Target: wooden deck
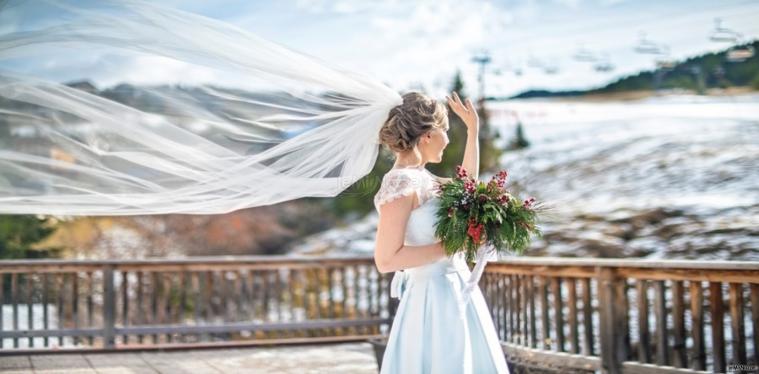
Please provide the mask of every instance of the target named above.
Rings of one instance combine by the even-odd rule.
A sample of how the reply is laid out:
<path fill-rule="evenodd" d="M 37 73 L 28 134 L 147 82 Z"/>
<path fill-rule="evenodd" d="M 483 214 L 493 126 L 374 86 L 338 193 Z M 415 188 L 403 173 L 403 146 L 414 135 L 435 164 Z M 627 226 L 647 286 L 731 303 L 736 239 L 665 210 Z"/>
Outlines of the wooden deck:
<path fill-rule="evenodd" d="M 0 373 L 106 373 L 110 374 L 175 373 L 211 374 L 226 373 L 367 373 L 376 374 L 378 370 L 372 347 L 369 343 L 345 343 L 341 344 L 331 344 L 223 349 L 185 350 L 158 352 L 81 353 L 51 354 L 42 354 L 0 357 Z"/>

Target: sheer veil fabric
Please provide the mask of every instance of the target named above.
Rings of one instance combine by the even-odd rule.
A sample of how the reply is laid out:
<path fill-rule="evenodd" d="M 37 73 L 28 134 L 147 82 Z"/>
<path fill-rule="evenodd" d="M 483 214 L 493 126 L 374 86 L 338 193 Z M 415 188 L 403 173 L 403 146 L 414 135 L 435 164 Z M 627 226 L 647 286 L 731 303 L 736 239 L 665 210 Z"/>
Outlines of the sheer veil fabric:
<path fill-rule="evenodd" d="M 370 76 L 350 72 L 267 40 L 229 24 L 195 14 L 136 0 L 64 1 L 0 1 L 0 18 L 13 21 L 0 31 L 0 214 L 104 215 L 185 214 L 217 214 L 305 197 L 334 197 L 371 171 L 379 153 L 378 133 L 391 108 L 402 103 L 401 94 Z M 109 88 L 67 83 L 28 68 L 52 58 L 56 63 L 69 64 L 85 73 L 93 66 L 127 74 L 152 74 L 151 62 L 179 66 L 189 72 L 173 83 L 121 84 Z M 129 62 L 141 61 L 140 71 L 129 71 Z M 82 57 L 89 52 L 101 57 L 94 62 Z M 201 83 L 195 75 L 212 77 Z"/>

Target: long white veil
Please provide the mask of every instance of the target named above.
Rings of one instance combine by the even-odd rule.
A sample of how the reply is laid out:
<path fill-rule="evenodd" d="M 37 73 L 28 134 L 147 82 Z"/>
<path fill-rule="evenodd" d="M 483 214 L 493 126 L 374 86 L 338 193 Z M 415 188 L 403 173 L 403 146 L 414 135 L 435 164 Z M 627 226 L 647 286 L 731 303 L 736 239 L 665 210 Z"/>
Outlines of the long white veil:
<path fill-rule="evenodd" d="M 379 152 L 378 133 L 391 108 L 403 102 L 399 93 L 369 76 L 348 72 L 261 38 L 229 24 L 183 11 L 134 0 L 88 2 L 84 7 L 80 1 L 0 1 L 0 20 L 12 19 L 11 27 L 0 28 L 0 213 L 71 215 L 213 214 L 300 198 L 336 196 L 372 170 Z M 139 58 L 159 58 L 189 66 L 187 82 L 195 82 L 191 72 L 204 71 L 223 84 L 174 82 L 179 84 L 123 84 L 108 88 L 59 82 L 29 69 L 51 53 L 88 67 L 78 55 L 94 52 L 115 62 Z"/>

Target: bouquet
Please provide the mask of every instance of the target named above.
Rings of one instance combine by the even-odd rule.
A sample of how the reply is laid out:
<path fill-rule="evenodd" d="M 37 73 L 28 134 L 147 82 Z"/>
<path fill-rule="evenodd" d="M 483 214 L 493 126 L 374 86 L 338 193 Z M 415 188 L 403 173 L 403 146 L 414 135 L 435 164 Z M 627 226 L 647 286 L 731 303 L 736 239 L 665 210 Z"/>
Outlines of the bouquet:
<path fill-rule="evenodd" d="M 458 165 L 456 169 L 456 177 L 450 182 L 439 186 L 440 206 L 436 214 L 435 234 L 441 240 L 446 252 L 449 256 L 461 251 L 465 252 L 465 258 L 468 264 L 472 264 L 479 248 L 484 245 L 490 246 L 498 252 L 510 251 L 522 255 L 529 246 L 533 235 L 541 236 L 541 232 L 537 225 L 540 206 L 533 197 L 523 200 L 511 194 L 504 188 L 508 174 L 506 170 L 501 170 L 487 183 L 477 180 L 470 176 L 462 166 Z"/>

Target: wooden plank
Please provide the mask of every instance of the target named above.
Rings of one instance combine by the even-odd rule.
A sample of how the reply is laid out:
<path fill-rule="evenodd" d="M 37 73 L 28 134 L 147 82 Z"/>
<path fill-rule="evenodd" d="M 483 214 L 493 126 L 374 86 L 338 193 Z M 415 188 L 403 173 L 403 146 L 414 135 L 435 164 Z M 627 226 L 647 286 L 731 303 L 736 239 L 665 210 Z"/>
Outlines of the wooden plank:
<path fill-rule="evenodd" d="M 629 278 L 640 278 L 652 280 L 669 280 L 673 281 L 677 280 L 681 281 L 686 280 L 700 280 L 712 282 L 754 282 L 759 283 L 759 270 L 748 270 L 732 269 L 728 267 L 724 269 L 677 269 L 655 268 L 632 268 L 620 268 L 620 275 Z"/>
<path fill-rule="evenodd" d="M 614 338 L 615 354 L 617 362 L 623 362 L 629 360 L 631 350 L 629 320 L 629 302 L 627 292 L 628 285 L 626 278 L 617 276 L 614 277 L 612 284 L 613 289 L 611 297 L 612 303 L 612 315 L 614 330 Z"/>
<path fill-rule="evenodd" d="M 18 303 L 19 295 L 19 289 L 18 280 L 19 274 L 15 273 L 11 273 L 11 284 L 10 289 L 12 309 L 12 325 L 13 331 L 19 331 L 19 307 Z M 19 348 L 19 342 L 18 338 L 13 338 L 13 348 Z"/>
<path fill-rule="evenodd" d="M 56 288 L 57 296 L 56 301 L 57 323 L 57 329 L 64 329 L 65 327 L 64 311 L 65 295 L 64 284 L 65 286 L 65 274 L 60 273 L 56 275 Z M 64 341 L 64 335 L 58 335 L 58 347 L 63 347 Z"/>
<path fill-rule="evenodd" d="M 530 343 L 528 342 L 529 332 L 529 293 L 529 287 L 530 275 L 525 275 L 521 277 L 522 302 L 521 309 L 523 326 L 522 329 L 522 344 L 526 346 Z"/>
<path fill-rule="evenodd" d="M 706 366 L 705 340 L 704 327 L 703 291 L 701 281 L 690 281 L 689 288 L 691 315 L 691 331 L 693 342 L 693 346 L 691 354 L 692 360 L 690 367 L 696 370 L 705 370 Z"/>
<path fill-rule="evenodd" d="M 87 326 L 89 328 L 94 328 L 94 302 L 93 297 L 95 293 L 93 274 L 91 271 L 86 273 L 86 280 L 88 289 L 86 299 Z M 94 343 L 94 337 L 90 336 L 87 341 L 91 347 Z"/>
<path fill-rule="evenodd" d="M 72 354 L 91 353 L 134 352 L 171 351 L 188 351 L 192 353 L 196 350 L 253 347 L 259 347 L 263 346 L 268 347 L 288 345 L 317 345 L 335 343 L 360 342 L 367 341 L 370 339 L 379 339 L 383 337 L 378 335 L 372 336 L 365 336 L 337 336 L 317 338 L 299 338 L 277 339 L 254 340 L 223 342 L 201 343 L 203 344 L 194 343 L 180 344 L 182 343 L 154 345 L 147 345 L 131 344 L 127 346 L 119 346 L 113 349 L 95 348 L 91 349 L 71 348 L 64 348 L 53 351 L 48 351 L 42 352 L 38 350 L 21 349 L 10 352 L 4 351 L 0 351 L 0 357 L 4 357 L 4 360 L 20 355 L 47 355 L 51 356 Z M 25 356 L 20 357 L 29 359 Z"/>
<path fill-rule="evenodd" d="M 43 330 L 50 330 L 49 319 L 49 305 L 50 301 L 49 298 L 50 289 L 49 284 L 49 275 L 46 273 L 42 273 L 42 300 L 43 322 Z M 49 337 L 43 337 L 43 347 L 49 347 Z M 0 291 L 0 300 L 2 299 L 2 291 Z M 0 290 L 2 287 L 2 281 L 0 280 Z M 2 326 L 2 320 L 0 316 L 0 326 Z M 2 348 L 2 344 L 0 341 L 0 348 Z M 0 275 L 0 279 L 3 278 Z M 2 305 L 2 300 L 0 303 Z M 0 331 L 2 328 L 0 327 Z"/>
<path fill-rule="evenodd" d="M 33 309 L 34 299 L 33 301 L 34 293 L 34 287 L 33 274 L 26 274 L 24 278 L 25 278 L 25 287 L 26 295 L 25 299 L 27 308 L 27 329 L 32 330 L 34 329 L 34 316 Z M 34 339 L 30 337 L 28 340 L 29 347 L 34 347 Z"/>
<path fill-rule="evenodd" d="M 505 278 L 502 274 L 488 273 L 493 276 L 496 281 L 495 288 L 495 297 L 497 298 L 499 307 L 499 332 L 500 340 L 505 341 L 508 334 L 507 331 L 507 321 L 508 297 Z"/>
<path fill-rule="evenodd" d="M 683 368 L 676 368 L 672 366 L 659 366 L 631 361 L 625 361 L 622 366 L 625 374 L 710 374 L 710 372 L 705 371 L 701 371 Z"/>
<path fill-rule="evenodd" d="M 733 349 L 733 363 L 747 363 L 745 330 L 743 306 L 743 293 L 742 284 L 738 283 L 729 283 L 729 305 L 731 321 L 732 340 L 731 344 Z"/>
<path fill-rule="evenodd" d="M 516 317 L 518 309 L 517 287 L 518 279 L 518 274 L 509 274 L 509 282 L 507 290 L 509 295 L 509 328 L 510 332 L 508 341 L 515 344 L 519 344 L 518 339 L 519 330 Z"/>
<path fill-rule="evenodd" d="M 326 270 L 327 280 L 327 286 L 328 308 L 328 318 L 339 318 L 336 314 L 336 307 L 335 309 L 336 299 L 334 294 L 335 280 L 334 282 L 335 268 L 330 268 Z M 374 317 L 378 317 L 379 315 L 373 308 L 374 295 L 370 295 L 370 300 L 373 302 L 369 305 L 372 307 L 372 311 L 371 315 Z M 338 329 L 334 329 L 332 333 L 337 336 L 340 332 Z"/>
<path fill-rule="evenodd" d="M 159 279 L 160 290 L 159 297 L 159 315 L 158 319 L 160 324 L 170 324 L 171 309 L 171 295 L 172 291 L 171 284 L 171 280 L 174 273 L 172 272 L 161 272 Z M 172 343 L 172 335 L 168 333 L 164 336 L 165 342 Z M 222 274 L 222 278 L 224 278 L 223 273 Z"/>
<path fill-rule="evenodd" d="M 341 285 L 342 289 L 341 312 L 341 317 L 347 319 L 348 315 L 349 282 L 347 272 L 348 268 L 341 268 Z M 302 293 L 301 300 L 302 300 L 301 304 L 304 309 L 307 310 L 306 296 L 305 296 L 307 288 L 301 281 L 301 287 Z M 396 300 L 388 295 L 392 314 L 394 315 L 398 304 Z M 303 271 L 299 271 L 300 278 L 304 280 L 305 275 Z M 342 332 L 346 334 L 352 334 L 346 327 Z"/>
<path fill-rule="evenodd" d="M 559 352 L 530 348 L 515 344 L 506 342 L 501 342 L 502 349 L 504 353 L 509 360 L 519 363 L 524 363 L 533 366 L 548 368 L 553 372 L 558 372 L 557 368 L 565 369 L 567 372 L 572 370 L 583 371 L 596 371 L 601 370 L 601 361 L 598 357 Z"/>
<path fill-rule="evenodd" d="M 578 311 L 577 306 L 576 283 L 575 278 L 568 278 L 566 284 L 568 290 L 567 301 L 569 310 L 568 321 L 569 327 L 570 353 L 578 354 L 580 352 L 579 339 Z"/>
<path fill-rule="evenodd" d="M 611 374 L 618 374 L 622 372 L 618 341 L 615 334 L 617 327 L 615 319 L 615 304 L 614 306 L 615 294 L 618 289 L 615 285 L 618 279 L 614 269 L 610 268 L 597 268 L 598 295 L 600 320 L 600 345 L 601 369 L 604 373 Z"/>
<path fill-rule="evenodd" d="M 105 348 L 111 348 L 115 347 L 115 338 L 116 334 L 115 330 L 116 308 L 115 303 L 116 301 L 114 285 L 114 268 L 110 266 L 104 269 L 103 274 L 103 288 L 104 292 L 103 309 L 103 315 L 104 321 L 103 332 L 104 344 Z"/>
<path fill-rule="evenodd" d="M 37 329 L 35 330 L 22 330 L 14 331 L 8 330 L 0 332 L 0 337 L 20 339 L 38 337 L 48 337 L 61 336 L 65 337 L 86 336 L 102 336 L 102 329 L 96 328 L 79 328 L 77 329 L 66 329 L 44 330 Z"/>
<path fill-rule="evenodd" d="M 196 271 L 215 270 L 219 267 L 230 269 L 274 269 L 278 268 L 308 266 L 312 267 L 333 266 L 337 267 L 356 264 L 373 265 L 373 256 L 347 256 L 324 258 L 309 256 L 220 256 L 196 257 L 185 259 L 104 260 L 4 260 L 0 261 L 0 271 L 8 273 L 94 271 L 101 269 L 105 266 L 113 266 L 119 270 L 140 271 L 179 271 L 192 270 Z M 742 273 L 744 270 L 759 271 L 759 264 L 755 261 L 718 261 L 670 260 L 577 258 L 555 257 L 537 257 L 523 256 L 490 263 L 488 271 L 499 272 L 517 269 L 532 269 L 530 273 L 542 270 L 563 269 L 570 267 L 582 268 L 590 278 L 595 268 L 602 267 L 652 269 L 699 270 L 722 270 L 728 272 Z M 558 276 L 573 276 L 567 273 Z"/>
<path fill-rule="evenodd" d="M 490 314 L 493 320 L 494 326 L 498 335 L 500 341 L 500 331 L 498 307 L 498 301 L 496 295 L 497 294 L 495 281 L 494 274 L 483 273 L 479 285 L 482 291 L 488 305 Z"/>
<path fill-rule="evenodd" d="M 330 289 L 329 267 L 319 268 L 319 313 L 325 318 L 333 318 L 331 311 L 332 292 Z M 361 280 L 366 281 L 367 285 L 369 282 L 369 275 L 367 271 L 366 273 L 359 277 L 359 281 L 358 285 L 364 292 L 364 297 L 368 299 L 369 295 L 368 289 L 361 286 Z M 324 336 L 335 335 L 338 331 L 334 329 L 324 329 Z M 366 318 L 369 316 L 368 305 L 367 303 L 367 308 L 362 308 L 361 313 L 361 318 Z M 365 330 L 364 333 L 367 334 L 370 332 Z"/>
<path fill-rule="evenodd" d="M 205 310 L 204 323 L 210 323 L 216 318 L 215 309 L 215 296 L 216 292 L 215 285 L 219 282 L 216 282 L 216 272 L 212 271 L 207 271 L 203 274 L 205 275 L 203 284 L 205 296 L 204 299 L 205 306 Z M 202 336 L 202 340 L 206 341 L 210 341 L 210 335 L 205 333 Z"/>
<path fill-rule="evenodd" d="M 645 269 L 705 269 L 709 270 L 724 269 L 747 270 L 759 270 L 759 264 L 755 261 L 711 260 L 683 260 L 661 259 L 631 259 L 609 258 L 595 258 L 551 257 L 522 256 L 518 257 L 510 257 L 500 261 L 489 263 L 489 267 L 500 270 L 506 268 L 550 267 L 583 267 L 587 268 L 608 267 L 618 269 L 635 267 Z"/>
<path fill-rule="evenodd" d="M 179 285 L 180 293 L 180 303 L 175 321 L 182 322 L 186 320 L 187 311 L 189 307 L 188 298 L 188 289 L 191 286 L 190 281 L 190 273 L 186 271 L 181 272 L 180 287 Z M 186 343 L 186 335 L 181 335 L 180 338 L 181 342 Z M 243 282 L 243 288 L 245 285 Z M 240 299 L 243 299 L 243 295 Z"/>
<path fill-rule="evenodd" d="M 718 282 L 709 282 L 710 306 L 710 310 L 712 325 L 711 324 L 712 340 L 713 364 L 713 370 L 717 372 L 726 372 L 726 367 L 724 337 L 724 315 L 722 289 L 722 284 Z"/>
<path fill-rule="evenodd" d="M 583 341 L 582 354 L 589 356 L 595 355 L 594 346 L 594 337 L 593 330 L 594 332 L 593 315 L 591 279 L 587 278 L 581 278 L 580 280 L 583 306 Z"/>
<path fill-rule="evenodd" d="M 0 335 L 4 330 L 4 317 L 3 306 L 5 303 L 5 282 L 6 274 L 0 272 Z M 0 338 L 0 352 L 4 347 L 4 339 Z"/>
<path fill-rule="evenodd" d="M 331 328 L 335 326 L 346 327 L 359 327 L 383 324 L 389 321 L 383 318 L 349 318 L 340 320 L 322 319 L 316 319 L 293 322 L 274 322 L 268 323 L 246 322 L 242 322 L 200 325 L 200 326 L 176 324 L 177 325 L 163 325 L 116 327 L 116 334 L 160 334 L 183 333 L 223 333 L 243 331 L 269 331 L 292 330 L 321 330 Z"/>
<path fill-rule="evenodd" d="M 492 281 L 492 297 L 496 306 L 496 314 L 495 318 L 497 322 L 497 331 L 499 336 L 499 340 L 505 340 L 506 333 L 505 330 L 506 325 L 504 320 L 505 312 L 505 303 L 506 299 L 505 292 L 503 285 L 503 278 L 501 274 L 487 273 Z"/>
<path fill-rule="evenodd" d="M 535 276 L 529 276 L 528 286 L 528 295 L 530 315 L 529 314 L 530 326 L 530 348 L 537 348 L 537 323 L 536 319 L 535 290 Z"/>
<path fill-rule="evenodd" d="M 129 272 L 125 271 L 120 272 L 121 278 L 120 290 L 121 292 L 121 322 L 124 327 L 130 325 L 129 316 L 129 296 L 128 292 L 129 286 L 128 277 L 128 273 Z M 129 335 L 123 335 L 122 340 L 123 344 L 128 344 L 129 340 Z"/>
<path fill-rule="evenodd" d="M 652 353 L 650 342 L 649 314 L 648 289 L 648 281 L 644 279 L 638 279 L 636 282 L 637 304 L 638 330 L 639 334 L 638 339 L 638 361 L 645 363 L 651 363 Z"/>
<path fill-rule="evenodd" d="M 674 357 L 673 366 L 680 368 L 687 367 L 687 356 L 686 337 L 685 326 L 683 293 L 683 285 L 682 281 L 672 281 L 672 302 L 673 324 L 674 346 L 673 345 Z"/>
<path fill-rule="evenodd" d="M 128 267 L 141 267 L 152 271 L 159 270 L 169 267 L 176 267 L 192 265 L 217 267 L 223 265 L 231 268 L 246 269 L 254 265 L 258 269 L 272 269 L 306 265 L 313 267 L 328 266 L 351 266 L 357 264 L 374 264 L 373 256 L 355 256 L 351 255 L 339 256 L 332 256 L 328 258 L 309 256 L 267 256 L 194 256 L 190 258 L 176 259 L 136 259 L 114 260 L 67 260 L 63 259 L 7 260 L 0 260 L 0 268 L 4 272 L 9 272 L 3 268 L 19 268 L 26 272 L 28 267 L 46 267 L 59 269 L 66 267 L 62 272 L 83 271 L 101 269 L 106 266 L 113 266 L 115 270 L 121 271 Z"/>
<path fill-rule="evenodd" d="M 157 272 L 154 271 L 150 273 L 150 286 L 149 290 L 150 296 L 150 309 L 149 320 L 150 324 L 160 324 L 159 314 L 160 306 L 159 302 L 161 285 L 159 276 L 161 275 Z M 153 344 L 159 344 L 160 342 L 159 336 L 156 334 L 152 334 L 152 340 Z"/>
<path fill-rule="evenodd" d="M 753 355 L 755 358 L 759 358 L 759 284 L 750 284 L 750 294 L 751 312 L 751 316 L 753 336 L 753 346 L 754 350 Z"/>
<path fill-rule="evenodd" d="M 79 272 L 75 272 L 71 274 L 72 282 L 71 296 L 72 296 L 71 306 L 73 323 L 73 329 L 80 329 L 79 302 Z M 79 337 L 75 336 L 73 340 L 74 345 L 79 345 L 80 341 Z"/>
<path fill-rule="evenodd" d="M 543 340 L 542 348 L 545 350 L 551 350 L 553 346 L 553 343 L 551 339 L 550 329 L 549 310 L 547 291 L 547 288 L 549 279 L 544 276 L 540 276 L 540 288 L 541 312 L 541 324 L 542 342 Z"/>
<path fill-rule="evenodd" d="M 515 275 L 514 278 L 515 282 L 514 286 L 515 304 L 515 308 L 514 312 L 515 318 L 515 342 L 518 344 L 523 345 L 523 339 L 524 333 L 522 329 L 521 319 L 523 304 L 523 300 L 521 292 L 522 276 L 520 275 Z"/>
<path fill-rule="evenodd" d="M 136 273 L 136 303 L 135 324 L 140 325 L 144 324 L 146 320 L 144 316 L 146 312 L 145 310 L 144 291 L 145 286 L 144 281 L 144 274 L 141 270 Z M 138 335 L 136 340 L 140 343 L 144 343 L 144 335 Z"/>
<path fill-rule="evenodd" d="M 667 321 L 666 298 L 666 294 L 665 281 L 659 280 L 654 282 L 655 289 L 654 298 L 654 312 L 656 320 L 656 365 L 665 366 L 669 365 L 670 361 L 669 357 Z"/>
<path fill-rule="evenodd" d="M 695 280 L 716 281 L 721 280 L 733 282 L 750 282 L 759 283 L 759 270 L 757 265 L 740 267 L 728 265 L 722 268 L 710 266 L 698 266 L 694 262 L 693 266 L 684 266 L 684 268 L 667 268 L 656 266 L 634 266 L 617 268 L 620 276 L 628 278 L 654 280 Z M 556 277 L 593 278 L 593 266 L 574 266 L 568 265 L 562 266 L 526 265 L 522 266 L 514 265 L 507 265 L 503 263 L 494 263 L 489 272 L 517 275 L 529 274 Z"/>
<path fill-rule="evenodd" d="M 556 339 L 556 343 L 554 349 L 559 352 L 565 352 L 565 343 L 563 310 L 562 289 L 562 278 L 555 277 L 551 279 L 552 294 L 554 298 L 553 301 L 553 307 Z"/>

